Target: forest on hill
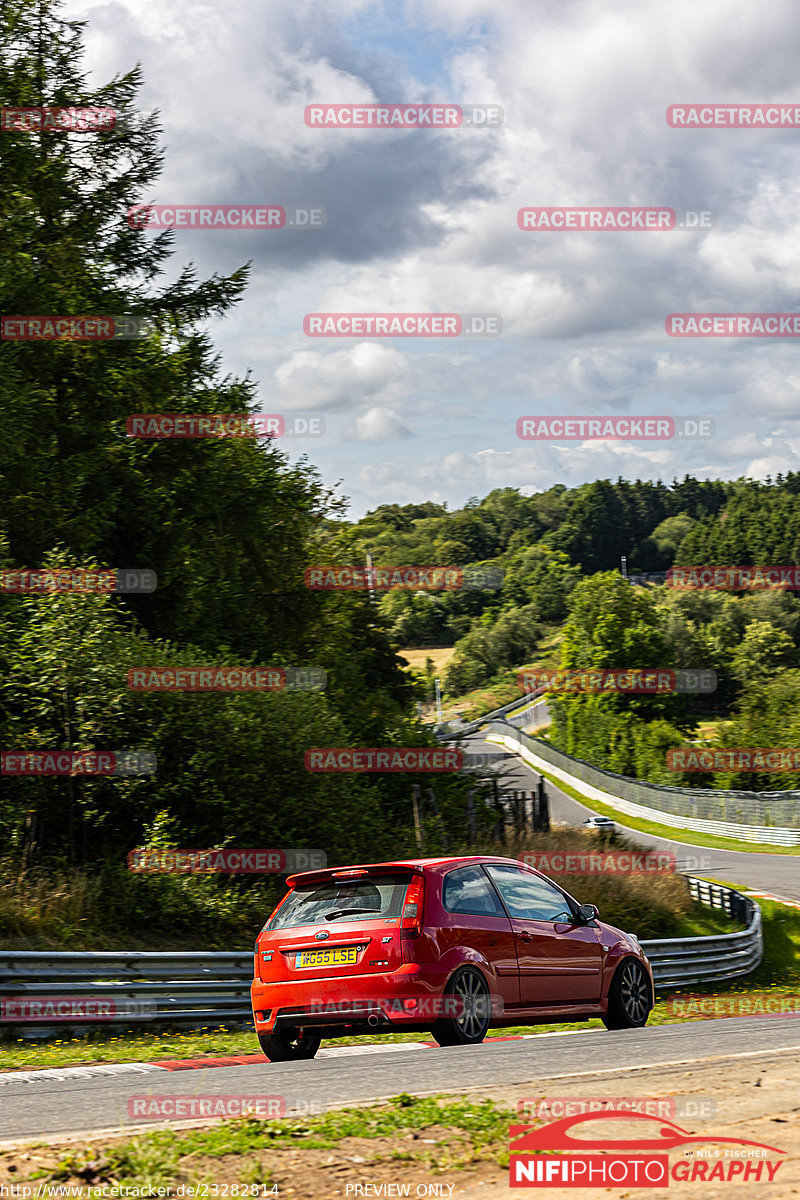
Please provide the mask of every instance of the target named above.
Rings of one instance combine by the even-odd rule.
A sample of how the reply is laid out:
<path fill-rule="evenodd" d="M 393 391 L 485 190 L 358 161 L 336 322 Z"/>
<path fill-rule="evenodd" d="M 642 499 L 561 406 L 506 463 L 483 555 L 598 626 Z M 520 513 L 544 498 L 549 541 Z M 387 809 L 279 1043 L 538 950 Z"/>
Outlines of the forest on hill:
<path fill-rule="evenodd" d="M 714 671 L 718 682 L 714 693 L 655 696 L 596 695 L 552 696 L 550 738 L 564 750 L 616 771 L 663 783 L 776 790 L 798 787 L 798 773 L 677 774 L 666 767 L 666 750 L 693 740 L 721 746 L 787 747 L 799 744 L 800 656 L 800 603 L 797 593 L 779 586 L 753 591 L 679 590 L 655 581 L 636 588 L 624 580 L 619 566 L 624 555 L 629 575 L 666 572 L 672 566 L 788 566 L 800 563 L 800 472 L 765 480 L 701 481 L 690 477 L 665 483 L 598 480 L 570 490 L 562 485 L 531 496 L 506 487 L 450 513 L 442 505 L 383 505 L 355 523 L 329 522 L 330 545 L 345 546 L 352 562 L 364 561 L 368 552 L 376 565 L 461 563 L 499 568 L 503 585 L 493 590 L 390 591 L 377 604 L 397 647 L 455 647 L 442 679 L 449 698 L 504 681 L 510 685 L 519 667 L 542 661 L 542 644 L 557 635 L 560 667 L 659 667 Z M 698 725 L 712 722 L 712 737 L 698 738 Z"/>

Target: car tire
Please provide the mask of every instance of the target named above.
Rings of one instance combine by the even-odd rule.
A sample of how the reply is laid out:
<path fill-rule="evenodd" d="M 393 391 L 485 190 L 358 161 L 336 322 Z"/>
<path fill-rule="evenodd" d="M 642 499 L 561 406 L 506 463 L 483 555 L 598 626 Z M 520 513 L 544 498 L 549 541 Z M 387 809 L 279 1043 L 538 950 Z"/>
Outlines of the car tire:
<path fill-rule="evenodd" d="M 456 1014 L 441 1017 L 432 1028 L 432 1035 L 440 1046 L 479 1044 L 483 1041 L 490 1025 L 491 1015 L 491 1005 L 489 989 L 483 974 L 474 967 L 466 966 L 458 969 L 448 982 L 443 995 L 445 1004 L 450 997 L 463 1002 L 463 1010 Z"/>
<path fill-rule="evenodd" d="M 258 1039 L 262 1051 L 271 1062 L 291 1061 L 314 1058 L 321 1043 L 321 1035 L 310 1030 L 293 1027 L 286 1027 L 270 1034 L 259 1034 Z"/>
<path fill-rule="evenodd" d="M 602 1020 L 607 1029 L 612 1030 L 642 1027 L 646 1025 L 653 1003 L 650 981 L 645 969 L 637 959 L 629 958 L 624 960 L 617 969 L 610 985 L 607 1012 L 602 1016 Z"/>

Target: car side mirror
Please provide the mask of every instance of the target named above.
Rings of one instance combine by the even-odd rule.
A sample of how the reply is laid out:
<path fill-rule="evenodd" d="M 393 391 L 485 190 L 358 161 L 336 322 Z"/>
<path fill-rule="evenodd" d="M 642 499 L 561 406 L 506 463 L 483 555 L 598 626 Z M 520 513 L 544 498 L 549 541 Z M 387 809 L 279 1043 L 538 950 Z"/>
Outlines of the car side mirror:
<path fill-rule="evenodd" d="M 584 923 L 588 923 L 599 917 L 599 910 L 594 904 L 584 904 L 579 906 L 578 911 L 578 915 Z"/>

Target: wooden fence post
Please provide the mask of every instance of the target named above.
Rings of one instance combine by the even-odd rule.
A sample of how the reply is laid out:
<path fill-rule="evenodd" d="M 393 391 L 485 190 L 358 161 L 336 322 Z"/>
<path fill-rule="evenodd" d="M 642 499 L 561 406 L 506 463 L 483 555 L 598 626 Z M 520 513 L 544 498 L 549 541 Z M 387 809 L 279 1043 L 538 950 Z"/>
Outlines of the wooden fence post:
<path fill-rule="evenodd" d="M 416 843 L 419 849 L 423 849 L 423 838 L 420 817 L 420 807 L 419 803 L 420 795 L 420 784 L 412 784 L 412 807 L 415 831 Z"/>
<path fill-rule="evenodd" d="M 437 824 L 441 834 L 443 849 L 446 854 L 450 854 L 450 847 L 448 835 L 440 812 L 436 800 L 433 788 L 429 788 L 427 792 L 428 797 L 437 820 Z"/>

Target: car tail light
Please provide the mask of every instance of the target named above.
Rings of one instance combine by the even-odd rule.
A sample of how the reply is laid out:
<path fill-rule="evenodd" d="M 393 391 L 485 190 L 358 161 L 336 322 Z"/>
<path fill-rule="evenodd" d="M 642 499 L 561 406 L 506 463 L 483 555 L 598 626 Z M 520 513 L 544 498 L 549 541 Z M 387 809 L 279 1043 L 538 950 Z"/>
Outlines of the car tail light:
<path fill-rule="evenodd" d="M 421 933 L 425 888 L 423 875 L 414 875 L 410 881 L 407 887 L 402 909 L 401 924 L 401 938 L 407 938 L 418 937 Z"/>

